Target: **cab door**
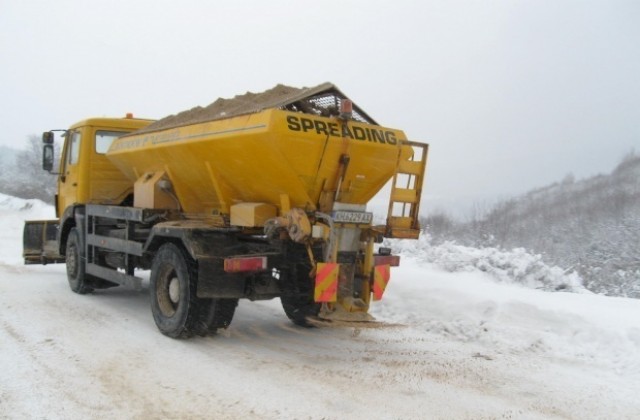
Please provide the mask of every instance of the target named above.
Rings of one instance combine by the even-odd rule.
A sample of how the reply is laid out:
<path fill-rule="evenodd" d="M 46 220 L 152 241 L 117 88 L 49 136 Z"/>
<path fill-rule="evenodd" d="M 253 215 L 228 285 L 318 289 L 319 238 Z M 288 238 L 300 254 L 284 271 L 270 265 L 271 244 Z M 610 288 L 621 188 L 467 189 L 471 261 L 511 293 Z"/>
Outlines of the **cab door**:
<path fill-rule="evenodd" d="M 67 207 L 81 201 L 79 197 L 79 188 L 78 183 L 80 176 L 81 160 L 82 132 L 79 130 L 72 130 L 67 133 L 65 144 L 61 161 L 61 167 L 58 182 L 57 214 L 62 215 Z"/>

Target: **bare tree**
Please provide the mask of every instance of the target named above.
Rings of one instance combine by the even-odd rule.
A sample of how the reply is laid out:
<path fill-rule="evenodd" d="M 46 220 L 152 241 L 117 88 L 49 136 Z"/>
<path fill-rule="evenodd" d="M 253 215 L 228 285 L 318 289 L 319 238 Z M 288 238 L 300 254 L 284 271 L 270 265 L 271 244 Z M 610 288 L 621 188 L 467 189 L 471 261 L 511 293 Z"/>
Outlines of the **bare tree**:
<path fill-rule="evenodd" d="M 4 169 L 2 175 L 0 186 L 0 192 L 22 198 L 36 198 L 48 202 L 52 202 L 56 189 L 56 177 L 42 170 L 42 143 L 40 137 L 32 134 L 27 140 L 25 149 L 17 152 L 15 164 Z"/>

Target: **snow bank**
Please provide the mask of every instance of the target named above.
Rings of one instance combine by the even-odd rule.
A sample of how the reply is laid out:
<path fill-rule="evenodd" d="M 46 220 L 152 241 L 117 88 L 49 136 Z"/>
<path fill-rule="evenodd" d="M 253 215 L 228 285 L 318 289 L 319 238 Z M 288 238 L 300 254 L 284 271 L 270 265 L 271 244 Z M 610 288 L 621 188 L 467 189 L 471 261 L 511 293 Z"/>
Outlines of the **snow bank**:
<path fill-rule="evenodd" d="M 448 272 L 480 272 L 488 274 L 494 280 L 503 283 L 518 284 L 526 287 L 548 291 L 565 291 L 587 293 L 578 274 L 574 272 L 568 273 L 556 266 L 549 266 L 543 262 L 541 255 L 531 254 L 522 248 L 516 248 L 510 251 L 506 251 L 490 247 L 480 249 L 458 245 L 454 242 L 449 241 L 439 245 L 433 245 L 428 235 L 423 234 L 417 242 L 411 241 L 388 241 L 385 245 L 404 256 L 413 258 L 425 265 L 434 265 Z"/>
<path fill-rule="evenodd" d="M 52 206 L 36 199 L 28 199 L 28 200 L 12 197 L 4 194 L 0 194 L 0 220 L 2 220 L 2 229 L 0 229 L 0 264 L 19 265 L 23 263 L 22 252 L 22 243 L 21 239 L 25 220 L 46 220 L 55 218 L 55 210 Z"/>

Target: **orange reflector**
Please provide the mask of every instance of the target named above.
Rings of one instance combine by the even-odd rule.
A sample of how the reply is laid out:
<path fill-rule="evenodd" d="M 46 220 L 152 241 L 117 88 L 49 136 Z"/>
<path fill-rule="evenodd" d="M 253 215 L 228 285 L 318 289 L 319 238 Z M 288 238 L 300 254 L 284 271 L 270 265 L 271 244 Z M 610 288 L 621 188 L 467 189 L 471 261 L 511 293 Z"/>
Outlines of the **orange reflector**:
<path fill-rule="evenodd" d="M 335 263 L 317 263 L 314 298 L 315 302 L 335 302 L 337 299 L 337 295 L 339 272 L 339 264 Z"/>
<path fill-rule="evenodd" d="M 381 300 L 390 278 L 390 265 L 376 265 L 374 268 L 373 295 L 374 300 L 377 301 Z"/>
<path fill-rule="evenodd" d="M 375 266 L 384 265 L 388 265 L 394 267 L 396 267 L 400 265 L 400 256 L 398 255 L 375 255 L 374 258 L 374 264 Z"/>
<path fill-rule="evenodd" d="M 340 105 L 340 112 L 343 113 L 347 114 L 351 114 L 353 110 L 353 104 L 351 100 L 347 99 L 342 99 Z"/>
<path fill-rule="evenodd" d="M 261 271 L 267 269 L 267 257 L 263 256 L 258 257 L 244 257 L 226 258 L 224 261 L 224 271 L 229 273 L 238 272 L 242 272 Z"/>

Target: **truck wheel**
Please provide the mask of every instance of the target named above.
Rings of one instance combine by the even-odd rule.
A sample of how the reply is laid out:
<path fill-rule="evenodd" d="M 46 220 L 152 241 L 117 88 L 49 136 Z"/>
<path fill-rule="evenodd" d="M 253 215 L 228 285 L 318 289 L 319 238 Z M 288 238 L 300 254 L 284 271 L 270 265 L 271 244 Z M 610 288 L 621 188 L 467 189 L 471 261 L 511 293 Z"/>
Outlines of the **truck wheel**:
<path fill-rule="evenodd" d="M 92 292 L 94 289 L 90 285 L 90 280 L 85 272 L 85 265 L 82 260 L 81 253 L 81 246 L 80 237 L 77 228 L 73 227 L 70 231 L 67 239 L 65 256 L 66 260 L 66 268 L 69 285 L 72 291 L 79 294 L 86 294 Z"/>
<path fill-rule="evenodd" d="M 297 264 L 294 280 L 297 280 L 297 288 L 300 293 L 296 295 L 285 295 L 281 296 L 281 302 L 285 313 L 292 322 L 297 325 L 309 328 L 314 326 L 308 322 L 308 318 L 317 316 L 320 310 L 321 304 L 314 302 L 312 282 L 308 275 L 310 268 L 304 264 Z"/>
<path fill-rule="evenodd" d="M 205 332 L 199 315 L 202 308 L 202 299 L 198 299 L 196 295 L 196 286 L 197 276 L 192 262 L 187 254 L 177 246 L 171 243 L 161 245 L 152 262 L 150 282 L 151 308 L 156 325 L 163 334 L 175 338 L 186 338 L 196 334 L 201 334 Z"/>

